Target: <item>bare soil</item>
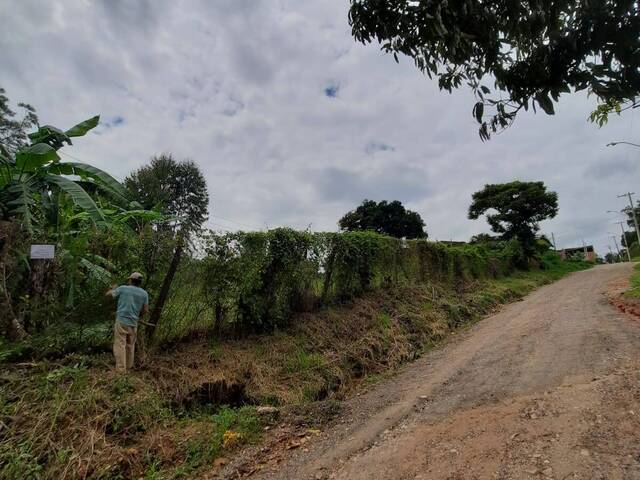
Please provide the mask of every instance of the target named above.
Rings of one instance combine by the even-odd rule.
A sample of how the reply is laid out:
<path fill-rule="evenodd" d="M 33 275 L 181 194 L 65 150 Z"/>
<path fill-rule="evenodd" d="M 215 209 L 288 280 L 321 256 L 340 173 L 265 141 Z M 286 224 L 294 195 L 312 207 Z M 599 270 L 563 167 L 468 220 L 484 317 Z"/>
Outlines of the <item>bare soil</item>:
<path fill-rule="evenodd" d="M 624 288 L 633 265 L 621 264 L 601 266 L 571 275 L 539 290 L 458 334 L 442 348 L 429 353 L 402 369 L 397 375 L 346 401 L 339 415 L 316 430 L 288 425 L 273 428 L 264 447 L 247 451 L 240 459 L 209 473 L 208 478 L 310 479 L 518 479 L 523 478 L 571 479 L 640 479 L 640 321 L 612 306 L 609 297 Z"/>

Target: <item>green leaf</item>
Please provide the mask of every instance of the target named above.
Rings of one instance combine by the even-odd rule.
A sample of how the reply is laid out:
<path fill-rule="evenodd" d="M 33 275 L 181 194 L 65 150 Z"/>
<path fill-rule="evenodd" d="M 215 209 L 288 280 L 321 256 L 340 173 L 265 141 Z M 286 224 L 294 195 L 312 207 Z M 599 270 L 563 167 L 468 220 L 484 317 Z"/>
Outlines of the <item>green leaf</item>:
<path fill-rule="evenodd" d="M 482 102 L 477 102 L 474 107 L 473 112 L 475 117 L 478 122 L 478 123 L 482 123 L 482 118 L 484 110 L 484 103 Z"/>
<path fill-rule="evenodd" d="M 0 163 L 1 163 L 9 165 L 13 165 L 15 163 L 8 151 L 4 146 L 4 145 L 0 144 Z"/>
<path fill-rule="evenodd" d="M 60 161 L 60 158 L 54 148 L 47 144 L 43 143 L 37 143 L 37 144 L 20 149 L 16 155 L 16 165 L 19 171 L 31 172 L 48 163 Z"/>
<path fill-rule="evenodd" d="M 122 206 L 127 206 L 130 202 L 127 192 L 123 185 L 110 175 L 102 170 L 88 164 L 72 162 L 66 162 L 54 165 L 49 168 L 49 172 L 67 175 L 77 175 L 83 178 L 88 178 L 92 179 L 100 186 L 113 196 Z"/>
<path fill-rule="evenodd" d="M 76 125 L 71 128 L 65 132 L 67 136 L 72 137 L 77 137 L 85 135 L 88 131 L 94 128 L 98 125 L 100 117 L 101 116 L 97 115 Z"/>
<path fill-rule="evenodd" d="M 108 285 L 112 278 L 112 276 L 110 272 L 101 266 L 97 265 L 86 258 L 82 258 L 79 262 L 80 266 L 86 270 L 87 276 L 91 278 L 92 280 L 105 285 Z"/>
<path fill-rule="evenodd" d="M 32 144 L 45 143 L 57 149 L 61 148 L 65 143 L 72 144 L 69 138 L 62 130 L 50 125 L 39 126 L 38 131 L 28 134 L 28 136 Z"/>
<path fill-rule="evenodd" d="M 541 92 L 536 95 L 535 99 L 543 110 L 549 115 L 554 115 L 554 109 L 553 102 L 548 97 L 546 92 Z"/>
<path fill-rule="evenodd" d="M 70 196 L 75 205 L 84 211 L 86 211 L 94 222 L 101 222 L 105 220 L 104 216 L 93 200 L 84 189 L 75 182 L 63 176 L 51 174 L 46 174 L 45 180 L 55 185 Z"/>
<path fill-rule="evenodd" d="M 35 202 L 33 198 L 32 186 L 31 182 L 16 182 L 8 185 L 5 189 L 6 193 L 7 194 L 2 196 L 7 199 L 5 204 L 8 208 L 10 216 L 18 216 L 22 217 L 22 222 L 27 231 L 31 233 L 32 231 L 32 223 L 31 207 Z"/>

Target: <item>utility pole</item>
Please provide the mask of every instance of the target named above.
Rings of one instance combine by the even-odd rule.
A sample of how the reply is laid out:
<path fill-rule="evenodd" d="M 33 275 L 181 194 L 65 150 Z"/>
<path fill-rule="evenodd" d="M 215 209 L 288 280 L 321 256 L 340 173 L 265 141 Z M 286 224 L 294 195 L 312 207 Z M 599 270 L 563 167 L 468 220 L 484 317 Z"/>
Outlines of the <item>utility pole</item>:
<path fill-rule="evenodd" d="M 640 246 L 640 229 L 638 225 L 638 221 L 636 216 L 632 198 L 632 195 L 636 192 L 627 192 L 627 193 L 620 195 L 618 195 L 618 198 L 622 198 L 626 196 L 628 197 L 630 204 L 631 212 L 634 223 L 638 241 L 638 245 Z"/>
<path fill-rule="evenodd" d="M 618 254 L 619 261 L 621 261 L 621 257 L 620 250 L 618 246 L 616 237 L 612 235 L 611 237 L 614 241 L 615 246 Z"/>
<path fill-rule="evenodd" d="M 608 245 L 608 248 L 610 253 L 610 257 L 612 261 L 609 263 L 614 263 L 613 260 L 613 253 L 610 245 Z"/>
<path fill-rule="evenodd" d="M 621 221 L 619 222 L 615 222 L 617 223 L 621 226 L 622 236 L 622 241 L 627 253 L 628 261 L 631 262 L 631 257 L 627 240 L 624 228 L 624 223 L 625 222 Z"/>
<path fill-rule="evenodd" d="M 554 233 L 552 232 L 551 231 L 552 241 L 554 249 L 555 250 L 557 251 L 557 249 Z"/>

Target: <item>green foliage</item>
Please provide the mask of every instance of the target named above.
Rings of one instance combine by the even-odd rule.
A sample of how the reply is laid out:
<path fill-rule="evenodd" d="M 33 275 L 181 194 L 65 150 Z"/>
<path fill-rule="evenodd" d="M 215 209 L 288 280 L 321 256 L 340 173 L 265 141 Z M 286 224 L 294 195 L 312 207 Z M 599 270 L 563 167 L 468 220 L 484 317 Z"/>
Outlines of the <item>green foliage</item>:
<path fill-rule="evenodd" d="M 33 107 L 24 103 L 18 103 L 18 107 L 23 110 L 23 117 L 20 119 L 15 119 L 16 113 L 9 107 L 9 100 L 4 89 L 0 86 L 0 165 L 3 160 L 6 161 L 20 148 L 26 145 L 28 140 L 27 132 L 38 124 L 38 118 Z"/>
<path fill-rule="evenodd" d="M 347 213 L 339 220 L 339 225 L 342 231 L 370 231 L 399 238 L 405 237 L 410 239 L 417 238 L 426 238 L 427 234 L 424 229 L 425 224 L 418 213 L 408 210 L 397 200 L 392 202 L 382 201 L 378 203 L 374 201 L 365 199 L 362 204 L 354 210 Z"/>
<path fill-rule="evenodd" d="M 44 469 L 43 465 L 39 463 L 38 458 L 31 453 L 29 445 L 27 442 L 19 444 L 17 449 L 12 449 L 4 443 L 0 444 L 0 458 L 4 460 L 0 464 L 0 473 L 5 480 L 39 480 Z"/>
<path fill-rule="evenodd" d="M 109 192 L 117 182 L 105 173 L 94 167 L 75 172 L 72 164 L 68 165 L 60 162 L 60 158 L 56 151 L 71 141 L 67 135 L 54 127 L 44 126 L 29 136 L 33 144 L 18 149 L 13 160 L 9 159 L 0 169 L 0 187 L 2 191 L 0 198 L 0 211 L 5 219 L 20 218 L 26 229 L 32 231 L 32 220 L 35 209 L 50 202 L 51 197 L 61 192 L 69 196 L 79 209 L 88 213 L 93 222 L 104 222 L 104 217 L 94 201 L 81 184 L 62 175 L 63 174 L 81 174 L 86 179 L 91 180 L 96 179 Z M 88 127 L 75 132 L 79 134 L 88 131 Z M 97 125 L 98 117 L 94 117 L 91 125 Z M 110 186 L 104 182 L 105 177 L 111 179 Z"/>
<path fill-rule="evenodd" d="M 310 353 L 302 349 L 300 349 L 288 358 L 284 366 L 284 372 L 291 374 L 304 372 L 309 370 L 322 368 L 325 359 L 320 355 L 316 353 Z"/>
<path fill-rule="evenodd" d="M 493 231 L 501 235 L 504 240 L 517 239 L 521 244 L 527 257 L 532 256 L 536 250 L 536 233 L 539 229 L 538 223 L 545 219 L 555 217 L 558 211 L 557 196 L 556 192 L 547 192 L 543 182 L 525 182 L 515 181 L 510 183 L 485 185 L 484 189 L 473 194 L 473 201 L 469 208 L 469 219 L 477 219 L 486 212 L 487 220 Z M 487 213 L 489 211 L 494 211 L 497 213 Z"/>
<path fill-rule="evenodd" d="M 86 354 L 111 351 L 113 324 L 109 321 L 85 325 L 74 323 L 54 323 L 49 327 L 40 332 L 35 333 L 22 340 L 4 344 L 0 341 L 0 363 L 16 361 L 28 358 L 59 358 L 71 353 L 81 353 Z"/>
<path fill-rule="evenodd" d="M 549 251 L 541 255 L 540 260 L 540 264 L 541 270 L 544 270 L 546 275 L 552 274 L 550 280 L 555 280 L 560 278 L 565 274 L 590 268 L 594 266 L 593 262 L 586 261 L 582 258 L 571 261 L 563 261 L 560 256 L 560 255 L 553 251 Z"/>
<path fill-rule="evenodd" d="M 229 450 L 247 444 L 255 443 L 260 437 L 262 432 L 262 423 L 253 406 L 246 406 L 235 409 L 223 407 L 213 414 L 202 414 L 194 419 L 200 423 L 202 430 L 199 435 L 189 440 L 185 446 L 185 463 L 179 467 L 175 469 L 173 478 L 190 477 L 193 472 L 206 465 L 210 465 L 213 460 L 225 452 L 225 434 L 234 436 L 237 440 L 231 445 L 226 445 Z"/>
<path fill-rule="evenodd" d="M 390 330 L 392 325 L 392 320 L 389 314 L 385 313 L 379 313 L 377 319 L 379 327 L 381 331 L 386 332 Z"/>
<path fill-rule="evenodd" d="M 311 311 L 333 303 L 349 300 L 376 288 L 406 285 L 436 280 L 449 282 L 456 287 L 477 278 L 493 278 L 510 273 L 524 257 L 521 247 L 514 241 L 502 241 L 491 244 L 449 246 L 420 239 L 407 241 L 370 232 L 324 233 L 301 232 L 282 228 L 266 232 L 211 234 L 207 237 L 206 256 L 198 265 L 204 270 L 198 272 L 206 302 L 214 312 L 216 325 L 229 327 L 241 332 L 270 330 L 287 326 L 295 312 Z"/>
<path fill-rule="evenodd" d="M 166 403 L 157 395 L 150 393 L 141 398 L 135 396 L 127 393 L 128 394 L 116 394 L 115 402 L 112 407 L 110 422 L 106 427 L 107 433 L 118 435 L 124 438 L 131 438 L 137 434 L 148 430 L 162 423 L 162 421 L 170 418 L 172 414 Z"/>
<path fill-rule="evenodd" d="M 429 76 L 438 78 L 440 88 L 449 92 L 464 85 L 468 86 L 476 96 L 473 114 L 480 126 L 479 134 L 483 140 L 511 124 L 520 110 L 539 107 L 547 114 L 554 114 L 554 105 L 563 93 L 586 90 L 593 94 L 612 111 L 621 103 L 630 102 L 634 104 L 640 89 L 639 58 L 628 53 L 640 50 L 640 26 L 635 2 L 610 0 L 591 2 L 572 0 L 549 2 L 526 1 L 516 2 L 482 2 L 467 0 L 461 2 L 352 0 L 349 18 L 354 38 L 362 43 L 379 42 L 385 52 L 392 53 L 397 61 L 399 53 L 410 57 L 418 68 Z M 487 118 L 486 107 L 492 108 Z M 593 119 L 602 118 L 597 113 Z"/>
<path fill-rule="evenodd" d="M 98 125 L 100 116 L 95 116 L 78 124 L 77 124 L 64 133 L 69 137 L 74 137 L 83 136 L 90 130 L 94 128 Z"/>
<path fill-rule="evenodd" d="M 623 294 L 627 298 L 632 298 L 636 299 L 640 298 L 640 263 L 634 266 L 634 271 L 630 279 L 630 288 Z"/>
<path fill-rule="evenodd" d="M 147 210 L 158 210 L 171 217 L 173 221 L 177 223 L 180 229 L 186 232 L 198 231 L 207 218 L 209 197 L 204 176 L 196 164 L 191 161 L 176 161 L 169 153 L 152 158 L 150 164 L 142 167 L 134 172 L 125 179 L 124 183 L 130 195 L 138 201 Z"/>
<path fill-rule="evenodd" d="M 87 371 L 86 366 L 80 363 L 72 365 L 65 365 L 48 373 L 45 378 L 47 382 L 58 384 L 65 381 L 70 381 L 76 383 L 86 376 Z"/>
<path fill-rule="evenodd" d="M 0 317 L 0 335 L 18 338 L 41 331 L 52 323 L 65 324 L 71 319 L 80 319 L 81 325 L 105 318 L 104 302 L 99 299 L 104 289 L 125 265 L 146 257 L 134 251 L 136 246 L 144 247 L 144 241 L 130 241 L 145 230 L 152 231 L 166 220 L 156 212 L 144 210 L 139 203 L 130 201 L 127 190 L 109 174 L 91 165 L 74 162 L 62 162 L 57 151 L 72 143 L 71 138 L 83 136 L 98 125 L 100 116 L 95 116 L 64 131 L 49 125 L 39 126 L 36 131 L 27 135 L 8 118 L 14 115 L 8 108 L 2 91 L 0 95 L 0 139 L 5 143 L 0 150 L 0 264 L 3 274 L 0 280 L 0 308 L 9 313 Z M 56 245 L 56 258 L 50 261 L 28 261 L 28 247 L 30 243 L 50 243 Z M 129 253 L 123 262 L 114 262 L 116 256 L 108 247 L 123 236 L 127 237 L 122 251 Z M 25 128 L 38 120 L 28 106 L 22 105 L 28 113 L 24 121 Z M 67 350 L 66 346 L 53 346 L 43 351 Z M 20 345 L 26 352 L 30 345 Z M 27 137 L 32 144 L 26 146 Z M 84 349 L 81 341 L 78 348 Z"/>

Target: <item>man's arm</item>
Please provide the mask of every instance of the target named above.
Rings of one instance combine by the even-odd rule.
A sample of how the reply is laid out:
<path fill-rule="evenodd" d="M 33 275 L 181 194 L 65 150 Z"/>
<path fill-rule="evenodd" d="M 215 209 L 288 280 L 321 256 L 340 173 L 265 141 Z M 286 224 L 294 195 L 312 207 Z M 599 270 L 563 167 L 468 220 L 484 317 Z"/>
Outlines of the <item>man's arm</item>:
<path fill-rule="evenodd" d="M 118 285 L 117 284 L 113 284 L 105 294 L 105 296 L 108 296 L 115 297 L 114 292 L 118 287 Z"/>

